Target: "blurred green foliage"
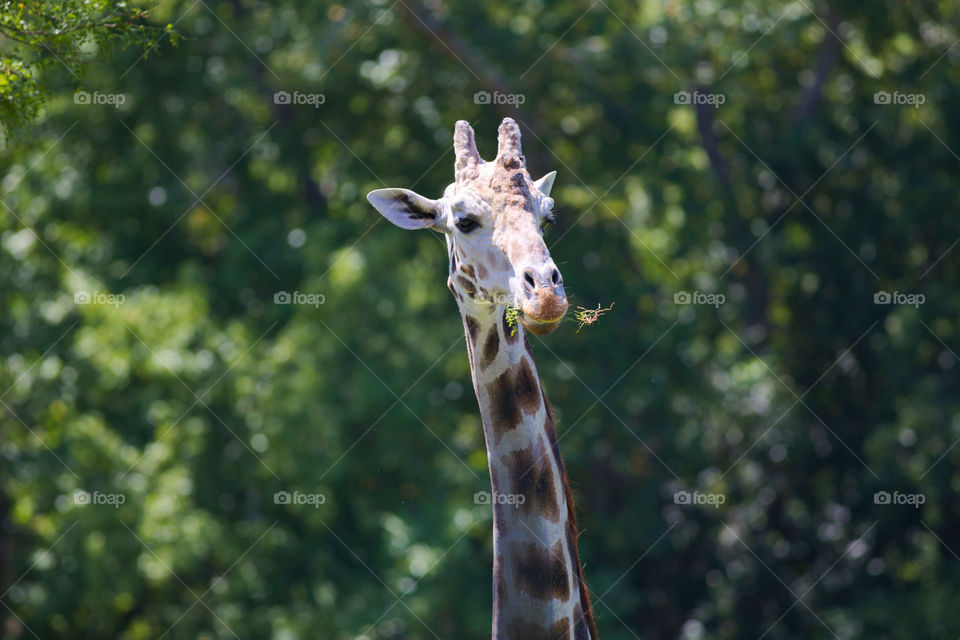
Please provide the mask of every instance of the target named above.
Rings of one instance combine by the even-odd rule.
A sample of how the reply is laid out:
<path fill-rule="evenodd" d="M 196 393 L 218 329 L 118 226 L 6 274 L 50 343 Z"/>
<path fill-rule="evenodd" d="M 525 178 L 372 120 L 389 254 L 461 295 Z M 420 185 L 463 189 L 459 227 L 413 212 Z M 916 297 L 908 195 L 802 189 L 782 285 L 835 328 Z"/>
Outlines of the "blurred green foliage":
<path fill-rule="evenodd" d="M 582 558 L 603 638 L 950 638 L 960 636 L 960 446 L 958 299 L 960 217 L 954 215 L 960 162 L 960 32 L 956 3 L 789 2 L 418 3 L 174 2 L 159 4 L 149 19 L 184 35 L 177 49 L 161 38 L 147 61 L 140 45 L 88 60 L 82 82 L 58 62 L 30 68 L 51 98 L 39 125 L 0 158 L 0 638 L 485 638 L 490 627 L 490 512 L 472 494 L 489 488 L 480 424 L 455 304 L 445 286 L 446 256 L 436 234 L 402 232 L 383 222 L 362 196 L 373 188 L 400 185 L 435 198 L 452 179 L 452 126 L 460 117 L 473 123 L 482 156 L 494 155 L 496 125 L 507 114 L 520 121 L 531 174 L 557 170 L 558 223 L 547 237 L 575 305 L 616 307 L 578 334 L 574 323 L 533 345 L 579 505 Z M 719 506 L 676 504 L 677 491 L 724 494 Z M 922 506 L 876 504 L 877 491 L 924 495 Z M 923 304 L 874 304 L 882 291 L 924 295 Z M 682 292 L 722 293 L 723 305 L 683 304 Z M 316 294 L 315 304 L 274 304 L 278 292 Z M 75 103 L 76 90 L 118 99 Z M 5 109 L 4 125 L 31 116 Z M 494 103 L 521 94 L 522 104 Z"/>
<path fill-rule="evenodd" d="M 156 45 L 159 38 L 168 36 L 170 44 L 176 44 L 180 36 L 169 23 L 165 29 L 148 22 L 148 8 L 137 6 L 142 3 L 111 0 L 1 0 L 0 5 L 0 123 L 4 135 L 17 134 L 38 115 L 46 101 L 36 76 L 60 64 L 78 82 L 97 53 L 116 46 L 138 46 L 145 49 L 144 56 Z"/>

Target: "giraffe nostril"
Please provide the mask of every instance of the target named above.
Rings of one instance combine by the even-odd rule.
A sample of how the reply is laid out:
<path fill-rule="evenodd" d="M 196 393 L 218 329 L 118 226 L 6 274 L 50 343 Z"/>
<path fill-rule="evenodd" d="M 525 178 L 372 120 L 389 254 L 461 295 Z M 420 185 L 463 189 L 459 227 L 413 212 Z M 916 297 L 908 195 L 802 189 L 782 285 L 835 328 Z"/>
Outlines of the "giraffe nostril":
<path fill-rule="evenodd" d="M 534 289 L 536 285 L 531 271 L 530 269 L 526 269 L 523 277 L 526 287 L 530 289 Z"/>
<path fill-rule="evenodd" d="M 552 272 L 552 274 L 551 278 L 552 282 L 555 286 L 559 284 L 561 280 L 561 277 L 559 272 L 555 267 Z"/>

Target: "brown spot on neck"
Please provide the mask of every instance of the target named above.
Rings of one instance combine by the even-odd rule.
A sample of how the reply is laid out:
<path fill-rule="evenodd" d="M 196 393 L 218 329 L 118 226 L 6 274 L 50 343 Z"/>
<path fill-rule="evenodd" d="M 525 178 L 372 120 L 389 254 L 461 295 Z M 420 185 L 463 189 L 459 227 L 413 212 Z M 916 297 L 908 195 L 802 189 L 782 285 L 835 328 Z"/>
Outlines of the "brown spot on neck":
<path fill-rule="evenodd" d="M 474 283 L 462 275 L 458 275 L 456 279 L 457 284 L 471 297 L 476 294 L 476 288 Z"/>
<path fill-rule="evenodd" d="M 512 563 L 514 570 L 514 583 L 518 589 L 533 598 L 546 601 L 555 600 L 567 601 L 570 596 L 570 578 L 562 544 L 559 540 L 550 550 L 534 543 L 525 543 L 517 545 L 512 549 Z"/>
<path fill-rule="evenodd" d="M 523 503 L 516 506 L 526 515 L 535 514 L 555 523 L 560 520 L 559 495 L 555 484 L 551 459 L 542 436 L 537 439 L 540 444 L 540 452 L 536 456 L 531 448 L 512 452 L 506 455 L 504 462 L 509 474 L 513 493 L 524 496 Z"/>
<path fill-rule="evenodd" d="M 506 625 L 506 637 L 510 640 L 569 640 L 570 636 L 570 622 L 568 618 L 562 618 L 547 628 L 535 622 L 521 619 L 514 620 Z"/>
<path fill-rule="evenodd" d="M 476 345 L 479 329 L 479 324 L 477 320 L 471 316 L 465 314 L 464 320 L 471 343 Z"/>
<path fill-rule="evenodd" d="M 521 415 L 513 385 L 513 373 L 508 369 L 502 373 L 487 386 L 487 390 L 493 430 L 497 441 L 507 432 L 516 428 L 520 424 Z"/>
<path fill-rule="evenodd" d="M 492 427 L 498 441 L 503 434 L 518 427 L 524 414 L 533 416 L 539 409 L 542 393 L 531 366 L 524 358 L 514 370 L 508 368 L 491 382 L 487 387 L 493 423 Z M 495 325 L 488 335 L 484 348 L 481 363 L 482 368 L 488 366 L 492 359 L 487 359 L 487 347 L 494 348 L 490 342 L 496 332 Z"/>
<path fill-rule="evenodd" d="M 492 324 L 490 328 L 484 343 L 480 364 L 481 370 L 489 367 L 495 359 L 499 351 L 500 341 L 496 324 Z"/>
<path fill-rule="evenodd" d="M 530 362 L 527 358 L 523 358 L 520 362 L 516 373 L 515 386 L 518 404 L 523 412 L 529 415 L 535 414 L 539 409 L 541 402 L 541 390 L 532 369 Z"/>

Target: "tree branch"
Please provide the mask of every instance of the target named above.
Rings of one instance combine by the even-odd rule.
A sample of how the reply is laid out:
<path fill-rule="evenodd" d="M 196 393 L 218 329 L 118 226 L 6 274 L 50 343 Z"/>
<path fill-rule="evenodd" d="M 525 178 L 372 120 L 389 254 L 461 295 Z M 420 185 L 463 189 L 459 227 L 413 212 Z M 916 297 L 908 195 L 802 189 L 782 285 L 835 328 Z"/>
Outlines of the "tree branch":
<path fill-rule="evenodd" d="M 707 154 L 714 172 L 725 191 L 728 198 L 733 199 L 733 193 L 729 170 L 725 159 L 721 153 L 716 136 L 713 130 L 713 126 L 716 109 L 712 105 L 698 102 L 695 107 L 698 129 L 701 140 L 701 144 Z M 702 92 L 702 88 L 698 87 L 696 92 Z"/>
<path fill-rule="evenodd" d="M 827 18 L 828 28 L 817 55 L 817 59 L 813 70 L 814 78 L 810 86 L 804 91 L 791 114 L 791 122 L 795 124 L 803 121 L 810 117 L 819 105 L 822 94 L 822 87 L 825 81 L 835 66 L 841 43 L 840 39 L 835 34 L 840 22 L 839 14 L 831 10 Z"/>
<path fill-rule="evenodd" d="M 713 171 L 725 194 L 727 214 L 724 218 L 724 224 L 731 230 L 730 237 L 750 239 L 754 236 L 749 227 L 742 217 L 733 186 L 727 161 L 721 151 L 713 127 L 716 111 L 712 105 L 704 103 L 695 103 L 698 130 L 703 148 L 707 154 Z M 755 255 L 747 255 L 742 258 L 745 268 L 739 272 L 748 291 L 749 304 L 746 311 L 747 324 L 763 326 L 769 336 L 769 323 L 767 318 L 768 292 L 768 283 Z M 704 87 L 697 87 L 696 92 L 704 92 Z"/>

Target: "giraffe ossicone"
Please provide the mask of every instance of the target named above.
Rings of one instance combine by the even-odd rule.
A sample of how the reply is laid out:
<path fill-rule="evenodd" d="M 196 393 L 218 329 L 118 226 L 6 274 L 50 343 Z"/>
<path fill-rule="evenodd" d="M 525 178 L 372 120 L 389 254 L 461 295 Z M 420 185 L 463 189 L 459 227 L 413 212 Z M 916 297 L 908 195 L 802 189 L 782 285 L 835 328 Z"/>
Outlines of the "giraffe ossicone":
<path fill-rule="evenodd" d="M 455 179 L 435 201 L 405 188 L 377 189 L 366 197 L 383 216 L 403 229 L 431 229 L 445 234 L 449 257 L 448 286 L 455 296 L 464 325 L 474 387 L 480 407 L 494 500 L 493 640 L 581 640 L 597 638 L 590 602 L 578 557 L 576 519 L 550 409 L 540 385 L 525 329 L 543 335 L 558 327 L 568 308 L 562 277 L 543 240 L 543 227 L 553 221 L 551 192 L 555 171 L 533 181 L 526 168 L 518 125 L 508 117 L 499 126 L 497 158 L 486 163 L 478 153 L 472 128 L 465 120 L 455 123 Z M 509 327 L 505 312 L 508 307 L 521 307 L 520 328 Z"/>

